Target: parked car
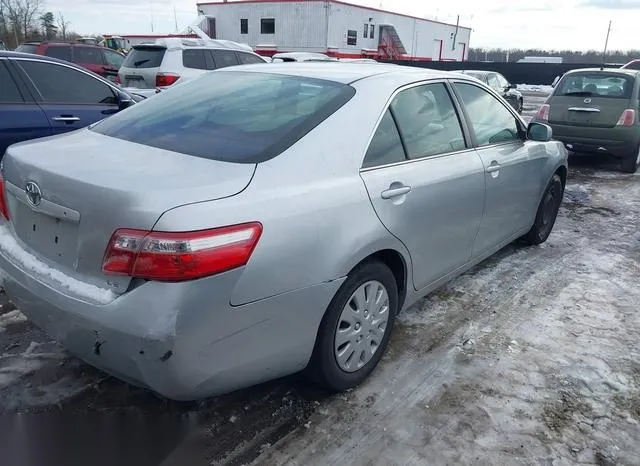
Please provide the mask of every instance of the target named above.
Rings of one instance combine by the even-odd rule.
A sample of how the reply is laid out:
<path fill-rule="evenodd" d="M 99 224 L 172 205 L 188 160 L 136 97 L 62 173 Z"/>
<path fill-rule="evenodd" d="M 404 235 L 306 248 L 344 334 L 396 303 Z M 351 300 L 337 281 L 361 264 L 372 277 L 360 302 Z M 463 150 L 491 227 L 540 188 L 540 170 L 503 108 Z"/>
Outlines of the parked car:
<path fill-rule="evenodd" d="M 632 60 L 621 67 L 622 69 L 639 70 L 640 70 L 640 59 L 634 59 L 636 60 Z"/>
<path fill-rule="evenodd" d="M 61 42 L 31 42 L 20 45 L 16 48 L 16 52 L 30 53 L 59 59 L 74 63 L 92 71 L 97 74 L 111 80 L 115 80 L 119 69 L 124 61 L 124 55 L 113 50 L 95 45 L 90 45 L 81 43 Z"/>
<path fill-rule="evenodd" d="M 141 98 L 128 94 L 109 81 L 83 68 L 61 60 L 16 52 L 0 51 L 0 159 L 9 145 L 21 141 L 58 134 L 82 128 L 130 106 Z"/>
<path fill-rule="evenodd" d="M 622 170 L 629 173 L 636 172 L 640 163 L 640 123 L 638 119 L 639 100 L 638 89 L 640 83 L 638 71 L 626 69 L 598 69 L 573 70 L 565 73 L 555 87 L 553 92 L 535 116 L 534 121 L 551 125 L 553 129 L 554 138 L 563 142 L 570 151 L 577 153 L 606 155 L 620 161 Z"/>
<path fill-rule="evenodd" d="M 179 80 L 183 82 L 199 76 L 207 71 L 242 64 L 266 64 L 264 58 L 252 52 L 250 47 L 230 41 L 174 38 L 157 39 L 154 43 L 134 45 L 123 64 L 118 75 L 118 82 L 128 89 L 137 89 L 146 95 L 152 95 L 156 89 L 164 90 L 173 85 Z"/>
<path fill-rule="evenodd" d="M 309 63 L 302 66 L 288 64 L 256 65 L 214 71 L 169 90 L 89 128 L 42 142 L 34 141 L 11 146 L 5 156 L 1 180 L 0 262 L 6 294 L 31 320 L 81 358 L 105 371 L 174 399 L 198 399 L 304 370 L 327 390 L 346 390 L 365 380 L 382 358 L 397 314 L 440 285 L 519 238 L 532 245 L 544 242 L 551 232 L 561 201 L 567 173 L 567 153 L 545 124 L 527 124 L 495 91 L 464 75 L 391 65 Z"/>
<path fill-rule="evenodd" d="M 511 84 L 507 81 L 505 77 L 499 73 L 495 72 L 478 70 L 462 70 L 461 73 L 466 74 L 480 80 L 496 91 L 516 109 L 521 114 L 524 106 L 524 99 L 522 93 L 517 90 L 517 85 Z"/>
<path fill-rule="evenodd" d="M 285 52 L 281 53 L 277 53 L 272 56 L 272 63 L 285 62 L 307 62 L 330 61 L 334 62 L 339 60 L 335 58 L 330 57 L 325 54 L 321 53 L 303 52 Z"/>

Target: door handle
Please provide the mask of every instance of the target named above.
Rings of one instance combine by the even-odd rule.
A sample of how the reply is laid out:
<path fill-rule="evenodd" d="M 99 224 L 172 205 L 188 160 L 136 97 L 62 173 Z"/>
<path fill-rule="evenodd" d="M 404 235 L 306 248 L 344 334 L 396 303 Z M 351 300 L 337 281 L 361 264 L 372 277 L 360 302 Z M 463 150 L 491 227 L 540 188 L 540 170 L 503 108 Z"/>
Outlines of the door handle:
<path fill-rule="evenodd" d="M 65 122 L 69 123 L 73 122 L 80 121 L 80 119 L 79 117 L 71 116 L 61 116 L 52 118 L 53 120 L 54 121 L 61 122 Z"/>
<path fill-rule="evenodd" d="M 391 187 L 381 193 L 382 199 L 389 199 L 403 195 L 407 194 L 413 189 L 409 186 L 403 186 L 405 185 L 396 187 Z"/>
<path fill-rule="evenodd" d="M 486 172 L 488 173 L 492 173 L 497 172 L 501 169 L 501 165 L 497 164 L 493 164 L 486 168 Z"/>

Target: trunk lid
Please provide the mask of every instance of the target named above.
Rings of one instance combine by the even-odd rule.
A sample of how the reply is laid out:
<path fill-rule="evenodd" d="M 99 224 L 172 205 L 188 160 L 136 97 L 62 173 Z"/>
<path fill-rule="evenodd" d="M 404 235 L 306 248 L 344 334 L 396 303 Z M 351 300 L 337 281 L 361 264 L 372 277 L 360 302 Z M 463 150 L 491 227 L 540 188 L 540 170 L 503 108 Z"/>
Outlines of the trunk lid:
<path fill-rule="evenodd" d="M 146 89 L 155 89 L 156 85 L 156 76 L 159 71 L 166 53 L 167 49 L 164 45 L 145 45 L 143 46 L 135 46 L 129 53 L 125 59 L 119 71 L 119 77 L 123 87 Z"/>
<path fill-rule="evenodd" d="M 622 72 L 613 72 L 609 70 L 586 70 L 565 74 L 558 84 L 552 96 L 549 100 L 550 109 L 549 116 L 549 123 L 576 126 L 610 128 L 615 127 L 625 109 L 637 107 L 632 104 L 634 98 L 635 76 Z"/>
<path fill-rule="evenodd" d="M 593 97 L 588 97 L 561 96 L 553 97 L 550 101 L 549 124 L 557 124 L 575 126 L 610 128 L 615 127 L 620 117 L 625 109 L 632 108 L 630 101 L 625 99 L 617 99 Z"/>
<path fill-rule="evenodd" d="M 151 230 L 159 217 L 168 210 L 185 204 L 233 196 L 248 187 L 255 170 L 255 164 L 239 164 L 205 159 L 138 144 L 106 136 L 87 130 L 82 130 L 66 135 L 27 142 L 11 146 L 3 160 L 3 170 L 11 219 L 15 233 L 29 252 L 53 264 L 57 268 L 73 277 L 101 287 L 109 286 L 116 293 L 126 292 L 130 278 L 104 275 L 101 270 L 102 260 L 108 243 L 116 228 Z"/>

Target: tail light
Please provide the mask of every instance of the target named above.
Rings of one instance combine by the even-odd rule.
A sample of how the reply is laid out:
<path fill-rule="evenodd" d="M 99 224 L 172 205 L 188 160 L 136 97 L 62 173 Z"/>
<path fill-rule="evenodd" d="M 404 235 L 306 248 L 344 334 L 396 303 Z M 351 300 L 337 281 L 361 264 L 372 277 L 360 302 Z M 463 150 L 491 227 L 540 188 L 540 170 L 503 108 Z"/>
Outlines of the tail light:
<path fill-rule="evenodd" d="M 4 218 L 5 220 L 9 220 L 9 213 L 7 200 L 5 192 L 5 185 L 4 181 L 2 177 L 0 177 L 0 217 Z"/>
<path fill-rule="evenodd" d="M 220 273 L 245 265 L 248 261 L 262 233 L 262 224 L 255 222 L 213 229 L 188 232 L 161 232 L 126 229 L 119 229 L 113 235 L 106 251 L 102 267 L 103 272 L 107 274 L 125 275 L 150 280 L 175 282 L 195 279 Z"/>
<path fill-rule="evenodd" d="M 546 122 L 549 118 L 550 106 L 549 104 L 543 104 L 539 109 L 536 115 L 535 119 L 537 120 Z"/>
<path fill-rule="evenodd" d="M 156 76 L 156 87 L 165 87 L 173 85 L 180 77 L 179 75 L 163 73 L 158 73 Z"/>
<path fill-rule="evenodd" d="M 621 126 L 628 127 L 632 126 L 635 122 L 636 115 L 636 111 L 633 109 L 628 109 L 624 110 L 619 119 L 617 123 L 617 126 Z"/>

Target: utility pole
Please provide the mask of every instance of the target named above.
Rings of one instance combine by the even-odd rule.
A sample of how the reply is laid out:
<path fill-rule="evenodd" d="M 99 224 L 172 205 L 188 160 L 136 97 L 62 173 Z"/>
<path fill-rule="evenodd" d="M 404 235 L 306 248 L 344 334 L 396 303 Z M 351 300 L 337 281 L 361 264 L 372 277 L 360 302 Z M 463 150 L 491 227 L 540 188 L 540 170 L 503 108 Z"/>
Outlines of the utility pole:
<path fill-rule="evenodd" d="M 612 22 L 610 19 L 607 31 L 605 43 L 602 60 L 602 67 L 603 69 L 606 62 L 606 56 L 608 45 L 609 38 L 611 29 Z"/>
<path fill-rule="evenodd" d="M 176 12 L 175 5 L 173 5 L 173 11 L 175 27 L 175 32 L 178 33 L 178 25 Z"/>

